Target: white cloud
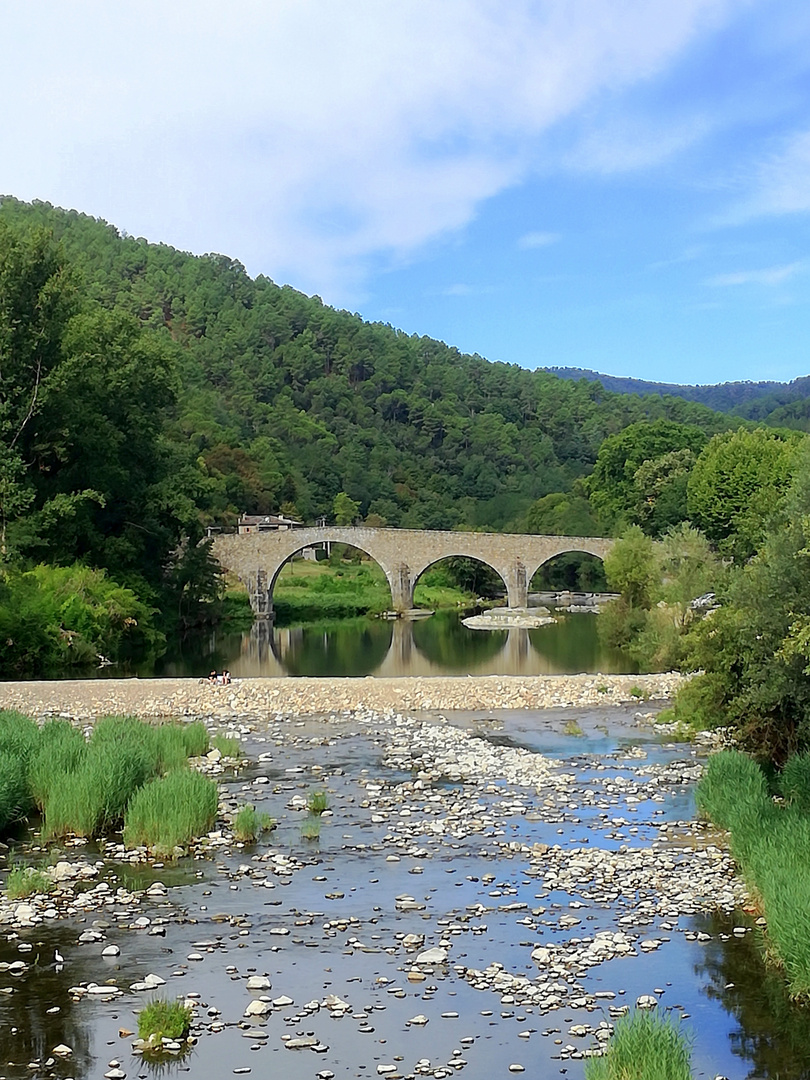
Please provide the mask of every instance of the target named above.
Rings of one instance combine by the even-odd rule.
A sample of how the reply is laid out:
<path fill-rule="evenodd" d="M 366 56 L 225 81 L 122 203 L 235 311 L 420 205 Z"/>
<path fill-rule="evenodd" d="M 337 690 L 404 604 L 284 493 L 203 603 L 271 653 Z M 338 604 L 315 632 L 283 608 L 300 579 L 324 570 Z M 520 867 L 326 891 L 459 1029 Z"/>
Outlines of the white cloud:
<path fill-rule="evenodd" d="M 745 270 L 716 275 L 706 280 L 706 284 L 713 287 L 726 287 L 752 284 L 773 287 L 783 284 L 805 269 L 807 265 L 802 261 L 797 261 L 789 264 L 753 270 Z"/>
<path fill-rule="evenodd" d="M 518 247 L 522 249 L 533 249 L 552 245 L 560 240 L 560 234 L 552 232 L 535 231 L 537 232 L 529 232 L 520 237 L 518 241 Z"/>
<path fill-rule="evenodd" d="M 385 5 L 373 0 L 237 0 L 226 6 L 212 0 L 135 0 L 120 6 L 104 0 L 30 0 L 24 5 L 6 4 L 0 46 L 0 192 L 42 198 L 107 217 L 127 230 L 196 250 L 217 249 L 242 258 L 249 267 L 324 293 L 332 301 L 353 294 L 371 258 L 399 259 L 471 221 L 482 201 L 519 182 L 532 169 L 547 166 L 542 137 L 602 93 L 618 93 L 667 69 L 687 46 L 735 10 L 731 0 L 546 0 L 445 0 L 440 4 L 411 0 Z M 594 138 L 579 149 L 579 165 L 610 170 L 618 155 Z M 675 131 L 670 139 L 672 153 L 688 136 Z M 631 167 L 627 146 L 619 156 Z"/>

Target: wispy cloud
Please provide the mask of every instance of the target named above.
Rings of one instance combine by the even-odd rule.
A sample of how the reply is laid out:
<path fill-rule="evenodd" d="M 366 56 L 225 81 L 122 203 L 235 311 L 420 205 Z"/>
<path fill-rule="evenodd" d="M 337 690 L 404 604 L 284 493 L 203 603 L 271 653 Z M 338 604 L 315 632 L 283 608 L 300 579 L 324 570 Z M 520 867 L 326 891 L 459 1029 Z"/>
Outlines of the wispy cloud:
<path fill-rule="evenodd" d="M 747 194 L 735 202 L 723 217 L 722 224 L 739 224 L 757 217 L 810 212 L 810 129 L 793 133 L 782 140 L 781 145 L 753 165 L 742 182 Z"/>
<path fill-rule="evenodd" d="M 560 239 L 560 234 L 552 232 L 534 231 L 536 232 L 529 232 L 520 237 L 516 245 L 522 249 L 533 249 L 548 246 L 558 242 Z"/>
<path fill-rule="evenodd" d="M 806 263 L 800 260 L 789 264 L 759 269 L 737 271 L 713 276 L 706 280 L 705 284 L 714 287 L 729 287 L 745 285 L 759 285 L 771 287 L 781 285 L 806 269 Z"/>

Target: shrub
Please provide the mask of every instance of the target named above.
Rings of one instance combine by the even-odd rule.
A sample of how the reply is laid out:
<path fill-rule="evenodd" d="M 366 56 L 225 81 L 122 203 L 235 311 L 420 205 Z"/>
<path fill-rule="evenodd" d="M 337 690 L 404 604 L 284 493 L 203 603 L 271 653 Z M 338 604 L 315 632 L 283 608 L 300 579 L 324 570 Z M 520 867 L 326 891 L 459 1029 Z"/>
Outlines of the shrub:
<path fill-rule="evenodd" d="M 188 1034 L 192 1019 L 192 1009 L 178 1001 L 171 1002 L 164 999 L 154 999 L 141 1010 L 138 1019 L 138 1032 L 141 1039 L 159 1043 L 164 1038 L 176 1040 L 185 1038 Z"/>
<path fill-rule="evenodd" d="M 216 818 L 218 798 L 216 782 L 188 769 L 181 769 L 149 782 L 136 792 L 130 801 L 125 815 L 124 840 L 128 847 L 144 845 L 157 853 L 170 854 L 174 848 L 186 845 L 193 839 L 208 832 Z"/>
<path fill-rule="evenodd" d="M 585 1080 L 691 1080 L 690 1047 L 688 1039 L 674 1020 L 650 1011 L 637 1011 L 618 1020 L 604 1056 L 590 1059 L 585 1065 Z"/>
<path fill-rule="evenodd" d="M 154 645 L 165 639 L 152 626 L 153 611 L 139 600 L 133 591 L 117 584 L 102 570 L 93 570 L 79 564 L 67 567 L 40 565 L 27 572 L 14 571 L 6 574 L 0 584 L 0 637 L 6 644 L 0 657 L 0 672 L 18 675 L 47 672 L 68 666 L 95 662 L 100 653 L 115 657 L 124 645 Z"/>

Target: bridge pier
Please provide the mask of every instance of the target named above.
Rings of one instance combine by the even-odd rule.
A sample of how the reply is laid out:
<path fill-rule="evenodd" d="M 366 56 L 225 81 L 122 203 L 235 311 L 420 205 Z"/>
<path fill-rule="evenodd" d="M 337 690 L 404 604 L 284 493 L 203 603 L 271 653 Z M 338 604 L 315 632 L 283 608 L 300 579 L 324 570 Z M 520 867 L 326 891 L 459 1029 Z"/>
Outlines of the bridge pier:
<path fill-rule="evenodd" d="M 395 567 L 392 573 L 387 574 L 392 598 L 392 610 L 399 612 L 410 610 L 413 606 L 413 592 L 414 588 L 411 577 L 409 566 L 404 562 Z"/>
<path fill-rule="evenodd" d="M 526 566 L 517 558 L 513 565 L 505 569 L 501 573 L 507 588 L 507 602 L 509 608 L 525 608 L 528 604 L 528 591 L 529 581 Z"/>
<path fill-rule="evenodd" d="M 257 620 L 265 620 L 272 621 L 274 617 L 273 596 L 272 587 L 268 584 L 266 572 L 262 569 L 257 569 L 255 575 L 250 575 L 246 582 L 247 589 L 252 609 Z"/>

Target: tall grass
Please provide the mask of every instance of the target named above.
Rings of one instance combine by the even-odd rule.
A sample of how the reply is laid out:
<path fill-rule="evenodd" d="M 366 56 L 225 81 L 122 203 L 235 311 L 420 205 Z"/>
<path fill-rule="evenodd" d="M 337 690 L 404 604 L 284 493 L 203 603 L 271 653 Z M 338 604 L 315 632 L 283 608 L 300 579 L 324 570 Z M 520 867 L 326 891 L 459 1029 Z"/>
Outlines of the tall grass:
<path fill-rule="evenodd" d="M 619 1019 L 604 1056 L 590 1059 L 585 1066 L 585 1080 L 691 1080 L 691 1052 L 688 1038 L 673 1019 L 648 1011 L 637 1011 Z"/>
<path fill-rule="evenodd" d="M 11 710 L 2 710 L 0 714 L 0 831 L 24 817 L 34 807 L 27 781 L 28 766 L 39 736 L 37 725 L 30 718 Z"/>
<path fill-rule="evenodd" d="M 768 794 L 766 779 L 762 771 L 755 761 L 744 753 L 734 750 L 723 750 L 710 757 L 703 777 L 696 791 L 696 801 L 698 810 L 710 818 L 718 827 L 730 829 L 738 823 L 740 816 L 753 810 L 765 813 L 772 804 Z"/>
<path fill-rule="evenodd" d="M 787 802 L 803 814 L 810 814 L 810 754 L 804 753 L 795 755 L 788 759 L 781 774 L 779 784 L 781 792 Z"/>
<path fill-rule="evenodd" d="M 808 763 L 806 759 L 787 763 L 780 779 L 780 788 L 789 801 L 780 807 L 769 795 L 765 775 L 753 760 L 738 751 L 724 751 L 711 757 L 695 798 L 699 809 L 721 827 L 729 829 L 731 850 L 751 888 L 759 895 L 767 923 L 767 950 L 769 957 L 784 968 L 793 997 L 810 998 L 810 909 L 806 900 L 810 894 L 810 815 L 807 811 L 807 789 Z"/>
<path fill-rule="evenodd" d="M 120 741 L 91 739 L 82 760 L 74 771 L 63 773 L 57 782 L 53 784 L 48 798 L 44 805 L 44 833 L 46 837 L 61 836 L 69 832 L 88 837 L 112 828 L 122 820 L 129 798 L 155 773 L 146 748 L 133 739 Z"/>
<path fill-rule="evenodd" d="M 217 786 L 214 781 L 190 770 L 177 770 L 164 777 L 152 780 L 137 791 L 129 802 L 124 821 L 124 841 L 127 846 L 145 846 L 159 854 L 171 854 L 174 848 L 185 846 L 195 837 L 207 832 L 215 822 L 218 802 Z"/>

